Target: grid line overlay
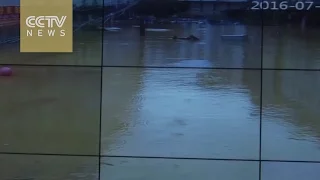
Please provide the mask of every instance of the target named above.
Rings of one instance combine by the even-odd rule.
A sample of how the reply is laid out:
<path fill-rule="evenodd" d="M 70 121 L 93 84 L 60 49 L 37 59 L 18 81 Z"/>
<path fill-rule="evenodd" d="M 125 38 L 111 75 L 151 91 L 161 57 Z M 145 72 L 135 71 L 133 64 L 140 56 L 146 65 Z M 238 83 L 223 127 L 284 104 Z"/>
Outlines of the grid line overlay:
<path fill-rule="evenodd" d="M 68 67 L 89 68 L 121 68 L 126 69 L 124 68 L 131 69 L 137 68 L 150 69 L 187 69 L 202 70 L 200 69 L 207 70 L 205 69 L 214 70 L 243 70 L 272 71 L 297 71 L 316 72 L 320 72 L 320 69 L 306 69 L 300 68 L 302 69 L 294 68 L 295 69 L 289 68 L 268 68 L 262 67 L 264 68 L 258 67 L 260 68 L 234 67 L 185 67 L 165 66 L 126 66 L 114 65 L 116 66 L 104 65 L 99 66 L 91 65 L 59 65 L 39 64 L 16 64 L 0 63 L 0 65 L 4 66 L 21 67 Z"/>
<path fill-rule="evenodd" d="M 260 58 L 261 62 L 261 68 L 230 68 L 226 67 L 206 68 L 184 67 L 172 67 L 138 66 L 109 66 L 105 65 L 103 60 L 105 55 L 103 52 L 104 48 L 104 31 L 101 31 L 102 36 L 101 41 L 101 66 L 61 65 L 23 64 L 0 64 L 2 65 L 19 66 L 24 67 L 22 66 L 57 67 L 77 67 L 100 68 L 100 108 L 99 131 L 99 151 L 98 155 L 80 154 L 70 154 L 30 153 L 22 153 L 4 152 L 0 152 L 0 154 L 7 155 L 34 155 L 59 156 L 65 156 L 88 157 L 99 157 L 99 163 L 98 176 L 101 180 L 101 164 L 102 158 L 129 158 L 162 159 L 190 160 L 222 161 L 238 161 L 255 162 L 259 162 L 259 180 L 263 179 L 262 178 L 261 171 L 261 162 L 280 162 L 303 163 L 315 163 L 320 164 L 320 161 L 292 161 L 271 159 L 267 160 L 262 158 L 262 120 L 263 82 L 263 71 L 309 71 L 320 72 L 320 69 L 282 69 L 264 68 L 263 65 L 264 54 L 263 43 L 264 38 L 263 37 L 264 30 L 263 21 L 263 10 L 261 10 L 261 54 Z M 188 157 L 179 157 L 145 156 L 124 156 L 106 155 L 102 154 L 102 118 L 102 113 L 103 79 L 103 72 L 105 68 L 131 68 L 154 69 L 172 69 L 170 68 L 179 69 L 208 69 L 217 70 L 221 69 L 230 70 L 253 70 L 260 71 L 260 100 L 259 129 L 259 159 L 236 159 L 214 158 Z M 104 8 L 103 11 L 102 26 L 104 26 Z M 104 0 L 103 5 L 104 7 Z"/>
<path fill-rule="evenodd" d="M 263 107 L 262 109 L 263 93 L 263 51 L 263 39 L 264 41 L 263 34 L 264 30 L 263 23 L 264 16 L 263 15 L 263 8 L 260 12 L 261 16 L 261 38 L 260 43 L 261 41 L 260 50 L 260 67 L 261 65 L 260 74 L 260 99 L 259 116 L 259 180 L 262 180 L 262 161 L 261 163 L 262 155 L 262 115 Z M 261 1 L 262 3 L 262 0 Z"/>
<path fill-rule="evenodd" d="M 69 154 L 64 154 L 44 153 L 20 153 L 4 152 L 0 152 L 0 154 L 7 155 L 31 156 L 51 156 L 72 157 L 83 157 L 104 158 L 118 158 L 139 159 L 164 159 L 171 160 L 169 159 L 176 160 L 192 160 L 213 161 L 234 161 L 255 162 L 278 162 L 299 163 L 309 163 L 320 164 L 320 161 L 313 161 L 293 160 L 287 160 L 267 159 L 260 159 L 262 160 L 256 159 L 244 159 L 238 158 L 240 159 L 232 158 L 216 158 L 196 157 L 181 157 L 155 156 L 139 156 L 119 155 L 107 155 L 101 154 L 103 155 L 99 155 Z"/>
<path fill-rule="evenodd" d="M 98 179 L 100 180 L 101 178 L 101 172 L 102 156 L 101 158 L 102 152 L 102 115 L 103 97 L 103 66 L 101 66 L 100 71 L 100 105 L 99 130 L 99 148 L 98 153 L 99 151 L 99 156 L 98 165 L 99 163 L 98 170 Z M 103 64 L 104 54 L 103 52 L 104 48 L 104 32 L 102 29 L 101 34 L 101 65 Z M 103 7 L 102 14 L 102 18 L 101 27 L 104 27 L 105 17 L 105 10 Z M 105 7 L 105 1 L 103 0 L 103 2 L 102 6 Z"/>

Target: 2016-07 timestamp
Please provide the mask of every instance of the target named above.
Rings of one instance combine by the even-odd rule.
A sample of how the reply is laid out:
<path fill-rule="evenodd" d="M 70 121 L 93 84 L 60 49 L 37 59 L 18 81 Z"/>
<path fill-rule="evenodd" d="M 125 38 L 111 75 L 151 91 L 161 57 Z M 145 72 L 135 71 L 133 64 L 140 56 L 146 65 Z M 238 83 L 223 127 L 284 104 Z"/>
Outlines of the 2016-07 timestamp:
<path fill-rule="evenodd" d="M 292 3 L 287 2 L 289 1 L 252 1 L 253 7 L 252 5 L 251 10 L 262 10 L 260 9 L 267 10 L 286 10 L 290 8 L 292 8 L 298 10 L 309 10 L 313 8 L 319 8 L 320 10 L 320 5 L 315 7 L 314 2 L 310 1 L 307 2 L 299 1 Z"/>

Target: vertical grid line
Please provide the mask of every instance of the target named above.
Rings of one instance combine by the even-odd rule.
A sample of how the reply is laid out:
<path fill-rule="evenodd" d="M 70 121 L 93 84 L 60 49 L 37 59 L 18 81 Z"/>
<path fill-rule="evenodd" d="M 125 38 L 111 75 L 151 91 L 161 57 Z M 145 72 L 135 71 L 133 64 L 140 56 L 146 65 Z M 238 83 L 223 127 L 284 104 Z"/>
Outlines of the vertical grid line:
<path fill-rule="evenodd" d="M 98 149 L 99 147 L 98 153 L 99 151 L 98 169 L 98 180 L 102 179 L 101 178 L 101 157 L 102 159 L 101 151 L 102 141 L 101 143 L 102 137 L 102 109 L 103 85 L 103 69 L 104 51 L 104 30 L 105 12 L 105 7 L 104 0 L 102 0 L 102 18 L 101 27 L 103 28 L 101 31 L 101 56 L 100 73 L 100 109 L 99 126 L 99 144 Z"/>
<path fill-rule="evenodd" d="M 263 49 L 264 31 L 264 19 L 263 8 L 260 9 L 261 23 L 261 37 L 260 42 L 261 40 L 260 49 L 260 87 L 260 97 L 259 122 L 259 180 L 263 179 L 262 178 L 262 158 L 261 160 L 262 152 L 262 110 L 263 92 Z M 261 0 L 260 3 L 264 2 Z"/>

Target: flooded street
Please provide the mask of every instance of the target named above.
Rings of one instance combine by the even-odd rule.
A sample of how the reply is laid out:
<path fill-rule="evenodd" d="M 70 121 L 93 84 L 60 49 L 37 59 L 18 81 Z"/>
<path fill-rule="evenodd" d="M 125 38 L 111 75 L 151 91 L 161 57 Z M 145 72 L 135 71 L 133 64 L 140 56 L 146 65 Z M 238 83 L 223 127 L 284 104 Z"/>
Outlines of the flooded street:
<path fill-rule="evenodd" d="M 101 159 L 101 179 L 120 180 L 161 180 L 165 179 L 182 180 L 211 179 L 230 180 L 259 180 L 260 126 L 261 124 L 261 180 L 317 180 L 320 175 L 320 96 L 320 71 L 302 71 L 297 69 L 320 69 L 320 37 L 314 28 L 303 34 L 298 28 L 272 27 L 265 27 L 263 39 L 261 38 L 261 27 L 255 27 L 238 25 L 216 26 L 205 24 L 176 25 L 151 25 L 145 38 L 139 37 L 139 29 L 125 25 L 120 32 L 105 32 L 102 38 L 102 32 L 78 32 L 74 38 L 74 53 L 70 54 L 19 54 L 19 44 L 0 45 L 0 64 L 76 65 L 76 67 L 12 66 L 15 75 L 11 77 L 0 77 L 0 163 L 0 180 L 94 180 L 98 179 L 99 161 L 99 154 L 104 155 Z M 229 41 L 221 39 L 222 34 L 247 33 L 249 37 L 246 41 Z M 200 38 L 199 42 L 176 41 L 169 38 L 175 35 L 183 37 L 193 34 Z M 316 161 L 319 163 L 293 162 L 275 162 L 278 161 Z M 46 156 L 38 155 L 22 155 L 18 153 L 51 154 Z M 150 28 L 160 28 L 165 30 L 154 31 Z M 217 68 L 239 68 L 237 69 L 208 69 Z M 261 71 L 261 63 L 266 70 Z M 263 53 L 260 45 L 263 40 Z"/>
<path fill-rule="evenodd" d="M 70 54 L 39 53 L 35 54 L 19 53 L 19 44 L 0 45 L 1 58 L 0 63 L 5 64 L 75 65 L 92 66 L 112 66 L 185 67 L 203 67 L 226 68 L 261 68 L 261 53 L 263 60 L 263 68 L 280 69 L 320 69 L 320 50 L 318 29 L 309 29 L 302 33 L 300 29 L 296 27 L 275 27 L 267 26 L 263 27 L 263 34 L 260 26 L 231 25 L 214 25 L 189 23 L 185 24 L 164 25 L 154 24 L 148 26 L 146 37 L 140 38 L 139 33 L 139 29 L 130 25 L 120 26 L 122 29 L 118 32 L 111 32 L 107 31 L 102 35 L 102 31 L 85 32 L 79 31 L 74 34 L 74 53 Z M 248 34 L 248 40 L 224 40 L 220 36 L 230 34 Z M 172 36 L 186 37 L 193 34 L 201 39 L 197 42 L 192 42 L 181 40 L 171 40 Z M 2 33 L 18 35 L 14 29 L 4 29 Z M 103 62 L 101 62 L 102 50 L 102 42 L 103 44 Z"/>
<path fill-rule="evenodd" d="M 125 69 L 121 68 L 115 69 L 106 68 L 104 74 L 103 121 L 102 143 L 103 154 L 110 155 L 143 156 L 178 157 L 213 158 L 246 159 L 258 159 L 259 153 L 259 87 L 256 92 L 250 92 L 247 86 L 259 85 L 260 75 L 259 71 L 218 70 L 150 69 L 145 70 L 137 69 Z M 131 77 L 137 77 L 134 81 Z M 108 97 L 109 93 L 114 96 Z"/>

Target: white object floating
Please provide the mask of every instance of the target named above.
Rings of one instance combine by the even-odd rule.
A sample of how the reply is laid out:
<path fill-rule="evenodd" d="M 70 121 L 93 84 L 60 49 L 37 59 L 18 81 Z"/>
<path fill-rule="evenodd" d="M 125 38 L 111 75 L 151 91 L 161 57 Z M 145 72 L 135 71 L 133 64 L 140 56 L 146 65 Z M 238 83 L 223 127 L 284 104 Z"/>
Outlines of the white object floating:
<path fill-rule="evenodd" d="M 121 30 L 121 28 L 115 27 L 108 27 L 104 28 L 106 31 L 113 31 L 113 32 Z"/>
<path fill-rule="evenodd" d="M 129 45 L 129 43 L 119 43 L 119 45 L 125 46 Z"/>
<path fill-rule="evenodd" d="M 230 40 L 244 40 L 248 38 L 249 37 L 245 34 L 241 34 L 239 35 L 221 35 L 222 40 L 223 39 Z"/>
<path fill-rule="evenodd" d="M 146 31 L 159 32 L 167 32 L 172 30 L 169 29 L 159 29 L 151 28 L 147 28 Z"/>
<path fill-rule="evenodd" d="M 213 67 L 213 64 L 208 60 L 200 60 L 202 59 L 196 60 L 191 59 L 185 60 L 171 58 L 167 58 L 169 61 L 169 59 L 174 60 L 178 60 L 178 62 L 171 63 L 171 67 L 173 65 L 177 67 L 199 67 L 204 68 Z"/>

